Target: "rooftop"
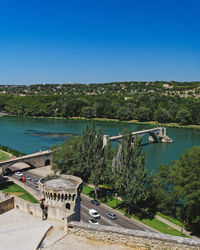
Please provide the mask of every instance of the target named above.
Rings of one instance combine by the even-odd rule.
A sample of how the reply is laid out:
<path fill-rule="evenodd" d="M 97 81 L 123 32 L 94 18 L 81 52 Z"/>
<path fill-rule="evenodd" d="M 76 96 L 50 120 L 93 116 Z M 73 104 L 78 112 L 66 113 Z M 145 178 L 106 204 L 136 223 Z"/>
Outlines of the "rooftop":
<path fill-rule="evenodd" d="M 75 180 L 69 179 L 65 179 L 57 178 L 59 179 L 55 179 L 49 180 L 44 182 L 44 187 L 45 185 L 48 189 L 61 190 L 67 190 L 72 188 L 76 188 L 77 184 Z"/>

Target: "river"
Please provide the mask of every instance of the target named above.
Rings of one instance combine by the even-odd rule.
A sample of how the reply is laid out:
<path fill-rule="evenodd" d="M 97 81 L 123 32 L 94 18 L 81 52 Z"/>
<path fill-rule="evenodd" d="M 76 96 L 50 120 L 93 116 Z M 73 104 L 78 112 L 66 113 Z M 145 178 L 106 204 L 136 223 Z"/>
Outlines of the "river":
<path fill-rule="evenodd" d="M 75 120 L 43 118 L 38 118 L 8 117 L 2 116 L 0 119 L 0 144 L 20 151 L 26 153 L 32 153 L 41 150 L 45 150 L 54 144 L 59 144 L 73 135 L 80 135 L 83 128 L 88 124 L 94 123 L 97 127 L 100 126 L 103 130 L 105 134 L 114 135 L 121 133 L 124 128 L 128 128 L 134 131 L 140 130 L 154 126 L 151 126 L 118 122 L 105 122 L 97 121 Z M 146 153 L 146 165 L 150 173 L 160 165 L 168 164 L 172 161 L 178 159 L 181 153 L 195 145 L 200 145 L 200 131 L 195 130 L 172 128 L 167 128 L 167 135 L 173 139 L 173 143 L 162 143 L 146 144 L 147 140 L 147 135 L 143 139 L 144 144 L 143 149 Z"/>

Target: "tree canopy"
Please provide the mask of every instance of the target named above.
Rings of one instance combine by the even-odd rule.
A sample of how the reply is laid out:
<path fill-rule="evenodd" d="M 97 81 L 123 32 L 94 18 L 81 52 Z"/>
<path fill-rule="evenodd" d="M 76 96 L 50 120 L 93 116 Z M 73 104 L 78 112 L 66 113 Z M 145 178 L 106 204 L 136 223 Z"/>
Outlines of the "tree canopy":
<path fill-rule="evenodd" d="M 200 234 L 200 212 L 199 208 L 200 200 L 200 146 L 195 146 L 190 149 L 186 150 L 184 154 L 181 155 L 179 160 L 174 161 L 172 166 L 166 166 L 160 167 L 160 172 L 156 176 L 154 180 L 154 191 L 156 195 L 160 209 L 166 213 L 168 213 L 175 217 L 181 217 L 182 221 L 185 222 L 186 228 L 196 234 Z"/>

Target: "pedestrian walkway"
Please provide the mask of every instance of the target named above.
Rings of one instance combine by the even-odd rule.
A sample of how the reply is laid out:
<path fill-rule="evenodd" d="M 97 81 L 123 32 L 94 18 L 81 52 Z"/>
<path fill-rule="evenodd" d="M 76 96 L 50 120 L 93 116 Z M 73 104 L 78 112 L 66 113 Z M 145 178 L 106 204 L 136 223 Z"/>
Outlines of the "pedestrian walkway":
<path fill-rule="evenodd" d="M 13 209 L 0 215 L 0 242 L 1 242 L 0 246 L 0 250 L 6 250 L 4 249 L 14 250 L 32 250 L 37 248 L 42 240 L 45 236 L 48 231 L 51 227 L 51 224 L 48 222 L 24 213 L 17 209 Z"/>

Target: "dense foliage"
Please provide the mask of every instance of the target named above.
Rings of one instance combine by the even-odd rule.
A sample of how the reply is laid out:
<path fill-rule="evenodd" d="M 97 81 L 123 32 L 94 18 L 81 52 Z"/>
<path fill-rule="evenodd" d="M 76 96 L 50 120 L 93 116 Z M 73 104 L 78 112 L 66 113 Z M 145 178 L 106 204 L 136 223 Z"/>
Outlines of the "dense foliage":
<path fill-rule="evenodd" d="M 81 136 L 72 137 L 71 139 L 66 141 L 60 146 L 56 146 L 53 153 L 54 163 L 53 167 L 54 171 L 66 174 L 73 174 L 80 177 L 86 182 L 93 183 L 97 197 L 97 188 L 99 184 L 109 185 L 113 187 L 115 192 L 122 198 L 124 207 L 128 213 L 137 213 L 143 216 L 153 217 L 157 210 L 165 214 L 182 221 L 187 229 L 196 234 L 200 233 L 200 212 L 199 208 L 200 198 L 200 145 L 187 150 L 181 155 L 179 160 L 172 162 L 172 166 L 161 166 L 158 173 L 148 177 L 145 166 L 145 156 L 141 151 L 141 139 L 137 137 L 132 141 L 131 131 L 125 129 L 122 134 L 122 141 L 118 145 L 114 147 L 109 143 L 103 148 L 103 134 L 101 129 L 96 130 L 95 127 L 86 127 L 83 131 Z"/>
<path fill-rule="evenodd" d="M 99 118 L 110 118 L 122 120 L 122 121 L 134 119 L 141 121 L 157 121 L 163 123 L 170 122 L 184 124 L 200 124 L 200 86 L 199 82 L 183 83 L 169 82 L 171 83 L 159 82 L 122 82 L 120 83 L 92 84 L 88 85 L 80 84 L 74 84 L 52 85 L 48 84 L 42 85 L 20 86 L 0 86 L 0 90 L 5 90 L 0 93 L 0 110 L 8 113 L 17 115 L 34 116 L 72 117 Z"/>
<path fill-rule="evenodd" d="M 103 143 L 103 133 L 101 129 L 96 130 L 95 127 L 91 127 L 87 126 L 83 131 L 81 136 L 72 138 L 70 140 L 66 141 L 59 147 L 54 149 L 53 157 L 54 159 L 53 171 L 68 174 L 73 174 L 81 177 L 84 181 L 88 181 L 94 185 L 96 197 L 97 195 L 97 189 L 99 184 L 104 184 L 108 183 L 117 189 L 123 200 L 125 207 L 130 211 L 137 207 L 137 205 L 148 197 L 146 171 L 144 162 L 145 158 L 144 154 L 141 154 L 141 142 L 139 138 L 137 138 L 132 146 L 131 140 L 131 132 L 127 130 L 123 130 L 123 138 L 121 146 L 117 149 L 113 148 L 109 142 L 104 148 Z"/>
<path fill-rule="evenodd" d="M 179 160 L 173 162 L 173 166 L 164 166 L 160 167 L 159 172 L 154 178 L 153 183 L 153 187 L 154 197 L 156 198 L 159 210 L 164 213 L 180 219 L 184 222 L 186 228 L 196 234 L 200 234 L 200 212 L 199 208 L 200 200 L 200 146 L 195 146 L 190 149 L 186 150 L 184 154 L 181 155 Z"/>
<path fill-rule="evenodd" d="M 149 194 L 147 183 L 147 180 L 145 164 L 145 155 L 141 153 L 141 138 L 139 137 L 134 138 L 134 142 L 132 144 L 132 135 L 130 130 L 124 130 L 122 135 L 122 141 L 119 147 L 115 162 L 116 186 L 119 194 L 122 198 L 125 206 L 128 208 L 128 213 L 131 211 L 137 211 L 137 207 L 141 201 L 145 201 L 148 198 Z"/>

